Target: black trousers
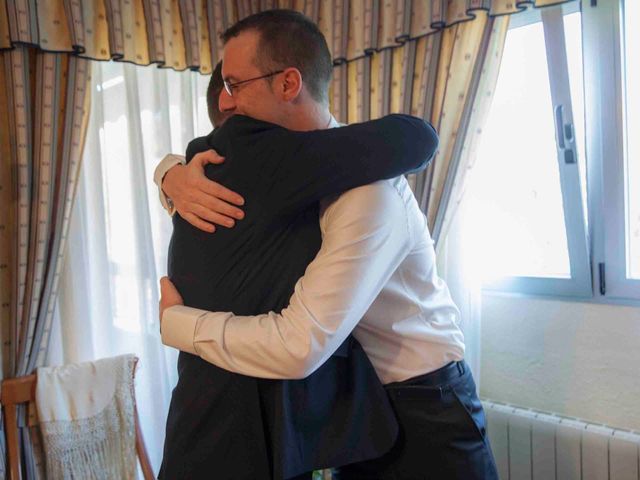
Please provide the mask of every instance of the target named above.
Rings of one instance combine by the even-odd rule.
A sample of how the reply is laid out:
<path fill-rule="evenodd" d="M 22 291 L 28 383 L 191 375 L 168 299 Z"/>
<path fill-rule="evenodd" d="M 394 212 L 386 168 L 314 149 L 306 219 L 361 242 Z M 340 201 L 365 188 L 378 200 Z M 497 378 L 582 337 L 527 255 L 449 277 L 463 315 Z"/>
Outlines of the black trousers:
<path fill-rule="evenodd" d="M 377 459 L 352 464 L 341 468 L 334 473 L 334 479 L 347 480 L 498 480 L 498 475 L 486 432 L 486 421 L 481 403 L 476 393 L 476 387 L 468 366 L 464 361 L 452 363 L 434 372 L 404 381 L 385 386 L 400 425 L 400 431 L 397 442 L 388 453 Z"/>

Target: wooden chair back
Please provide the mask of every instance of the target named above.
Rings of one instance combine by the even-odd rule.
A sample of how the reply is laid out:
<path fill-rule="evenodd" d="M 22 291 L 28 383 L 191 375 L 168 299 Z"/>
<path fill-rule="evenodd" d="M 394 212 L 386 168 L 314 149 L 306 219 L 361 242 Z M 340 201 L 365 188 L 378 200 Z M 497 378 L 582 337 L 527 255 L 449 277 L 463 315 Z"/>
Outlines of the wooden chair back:
<path fill-rule="evenodd" d="M 36 385 L 37 379 L 36 374 L 9 379 L 2 381 L 0 401 L 2 405 L 8 456 L 8 480 L 20 480 L 20 447 L 18 435 L 17 416 L 17 405 L 36 401 Z M 151 480 L 155 479 L 141 431 L 136 405 L 134 400 L 134 409 L 136 441 L 136 451 L 140 464 L 144 480 Z"/>

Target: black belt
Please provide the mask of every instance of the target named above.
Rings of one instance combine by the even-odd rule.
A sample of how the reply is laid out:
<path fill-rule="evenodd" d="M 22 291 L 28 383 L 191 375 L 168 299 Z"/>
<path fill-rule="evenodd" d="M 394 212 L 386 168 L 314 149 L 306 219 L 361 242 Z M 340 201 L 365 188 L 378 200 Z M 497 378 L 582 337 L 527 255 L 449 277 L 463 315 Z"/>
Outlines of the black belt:
<path fill-rule="evenodd" d="M 385 388 L 391 389 L 398 387 L 412 386 L 431 387 L 435 388 L 444 386 L 453 382 L 464 375 L 468 370 L 468 366 L 464 360 L 452 362 L 434 371 L 399 382 L 396 382 L 385 385 Z"/>

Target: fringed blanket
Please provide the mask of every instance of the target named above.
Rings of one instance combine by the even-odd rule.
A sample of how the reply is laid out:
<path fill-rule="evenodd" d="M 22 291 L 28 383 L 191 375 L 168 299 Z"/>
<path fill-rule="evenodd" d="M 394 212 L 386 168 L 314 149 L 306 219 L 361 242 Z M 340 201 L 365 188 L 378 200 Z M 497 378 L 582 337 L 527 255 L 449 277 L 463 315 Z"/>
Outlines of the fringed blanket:
<path fill-rule="evenodd" d="M 47 478 L 54 479 L 109 480 L 136 479 L 136 465 L 133 374 L 136 360 L 132 354 L 94 361 L 56 367 L 39 368 L 37 374 L 36 402 L 46 458 Z"/>

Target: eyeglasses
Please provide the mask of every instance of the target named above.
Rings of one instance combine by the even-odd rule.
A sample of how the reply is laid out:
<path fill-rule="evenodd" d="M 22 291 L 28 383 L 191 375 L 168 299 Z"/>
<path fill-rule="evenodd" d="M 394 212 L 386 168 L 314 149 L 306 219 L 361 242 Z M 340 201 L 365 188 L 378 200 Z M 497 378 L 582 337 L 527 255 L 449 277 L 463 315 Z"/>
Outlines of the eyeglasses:
<path fill-rule="evenodd" d="M 228 82 L 228 81 L 223 79 L 224 88 L 226 92 L 227 92 L 229 96 L 233 96 L 233 88 L 242 84 L 244 84 L 255 80 L 267 78 L 278 74 L 283 72 L 285 70 L 280 70 L 268 74 L 256 77 L 241 81 L 233 83 Z"/>

